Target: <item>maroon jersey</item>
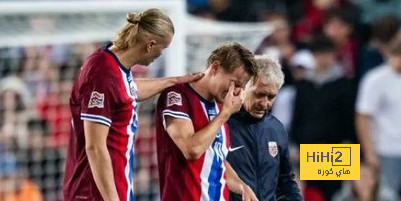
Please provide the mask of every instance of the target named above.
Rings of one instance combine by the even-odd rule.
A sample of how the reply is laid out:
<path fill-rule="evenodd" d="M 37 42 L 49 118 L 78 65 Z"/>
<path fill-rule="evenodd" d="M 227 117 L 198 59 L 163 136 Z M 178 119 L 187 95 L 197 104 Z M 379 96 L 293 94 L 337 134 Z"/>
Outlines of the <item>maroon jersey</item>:
<path fill-rule="evenodd" d="M 107 146 L 110 156 L 112 164 L 114 179 L 118 194 L 121 201 L 128 201 L 133 200 L 133 182 L 134 148 L 134 140 L 138 124 L 137 111 L 137 88 L 130 71 L 123 66 L 115 55 L 106 47 L 99 49 L 89 56 L 83 65 L 74 83 L 70 100 L 70 105 L 72 116 L 72 132 L 69 143 L 66 164 L 63 192 L 65 201 L 85 200 L 98 201 L 103 200 L 94 180 L 89 164 L 85 149 L 85 140 L 83 124 L 83 120 L 95 122 L 109 126 L 109 131 L 107 139 Z"/>
<path fill-rule="evenodd" d="M 195 132 L 203 128 L 218 114 L 220 109 L 215 101 L 211 102 L 204 99 L 193 90 L 189 84 L 178 84 L 163 91 L 160 96 L 157 106 L 156 120 L 157 138 L 157 148 L 160 183 L 160 192 L 162 201 L 170 201 L 174 200 L 185 201 L 219 201 L 228 200 L 228 191 L 225 178 L 225 161 L 229 145 L 229 134 L 227 125 L 225 123 L 219 130 L 215 139 L 203 155 L 198 160 L 186 160 L 179 148 L 175 144 L 166 131 L 165 126 L 165 117 L 181 118 L 190 121 L 194 128 Z"/>

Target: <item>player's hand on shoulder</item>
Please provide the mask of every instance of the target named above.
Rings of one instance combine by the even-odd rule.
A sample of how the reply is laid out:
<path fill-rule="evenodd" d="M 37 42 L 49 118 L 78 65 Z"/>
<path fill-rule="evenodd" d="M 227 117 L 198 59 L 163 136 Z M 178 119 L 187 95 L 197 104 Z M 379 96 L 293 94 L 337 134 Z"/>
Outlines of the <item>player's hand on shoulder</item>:
<path fill-rule="evenodd" d="M 239 111 L 243 103 L 245 98 L 245 94 L 243 89 L 236 89 L 235 86 L 234 82 L 230 82 L 230 85 L 229 90 L 225 98 L 223 105 L 223 110 L 226 110 L 230 115 L 234 113 Z"/>
<path fill-rule="evenodd" d="M 247 185 L 246 184 L 243 188 L 242 199 L 244 201 L 259 201 L 254 193 L 251 188 Z"/>
<path fill-rule="evenodd" d="M 196 72 L 198 73 L 185 74 L 187 75 L 179 76 L 177 78 L 177 84 L 181 83 L 194 82 L 200 79 L 204 76 L 204 73 L 202 72 Z"/>

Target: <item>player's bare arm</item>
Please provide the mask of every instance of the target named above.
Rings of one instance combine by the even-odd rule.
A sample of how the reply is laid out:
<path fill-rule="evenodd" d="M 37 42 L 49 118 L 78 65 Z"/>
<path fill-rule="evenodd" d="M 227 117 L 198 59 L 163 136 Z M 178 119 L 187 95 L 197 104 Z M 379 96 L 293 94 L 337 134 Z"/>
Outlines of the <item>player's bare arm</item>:
<path fill-rule="evenodd" d="M 138 97 L 139 101 L 145 100 L 159 93 L 165 89 L 172 86 L 176 84 L 190 82 L 196 81 L 203 77 L 205 73 L 191 73 L 193 74 L 189 74 L 181 76 L 162 78 L 153 78 L 135 79 L 135 82 L 138 88 Z"/>
<path fill-rule="evenodd" d="M 225 164 L 226 168 L 226 178 L 228 189 L 233 192 L 238 194 L 242 195 L 242 200 L 247 201 L 258 201 L 258 200 L 251 188 L 240 179 L 234 170 L 228 162 L 226 160 Z"/>
<path fill-rule="evenodd" d="M 182 152 L 184 156 L 187 160 L 195 160 L 204 154 L 217 135 L 218 131 L 223 124 L 227 121 L 231 114 L 235 113 L 240 109 L 244 99 L 244 94 L 242 90 L 240 91 L 238 95 L 234 95 L 234 83 L 232 82 L 224 102 L 222 111 L 205 127 L 197 132 L 195 132 L 191 121 L 189 120 L 177 118 L 166 116 L 166 130 L 174 142 Z"/>
<path fill-rule="evenodd" d="M 96 184 L 104 200 L 111 201 L 119 201 L 119 199 L 114 181 L 113 170 L 109 152 L 107 148 L 106 141 L 109 129 L 109 127 L 103 124 L 93 122 L 89 121 L 84 121 L 85 144 L 85 148 L 91 170 Z"/>

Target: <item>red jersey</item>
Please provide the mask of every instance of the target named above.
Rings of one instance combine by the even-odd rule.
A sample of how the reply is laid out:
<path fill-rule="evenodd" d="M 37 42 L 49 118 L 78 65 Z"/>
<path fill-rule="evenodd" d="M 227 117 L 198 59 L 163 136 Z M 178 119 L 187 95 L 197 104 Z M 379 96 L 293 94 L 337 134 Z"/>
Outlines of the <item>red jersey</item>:
<path fill-rule="evenodd" d="M 107 47 L 99 49 L 87 58 L 82 67 L 74 83 L 70 100 L 70 105 L 72 116 L 72 132 L 69 143 L 67 155 L 64 183 L 63 187 L 64 197 L 66 201 L 84 200 L 99 201 L 103 200 L 94 180 L 89 164 L 85 149 L 85 140 L 83 124 L 83 120 L 100 123 L 109 126 L 109 131 L 107 139 L 107 146 L 110 156 L 112 164 L 114 179 L 118 194 L 121 201 L 128 201 L 133 200 L 133 177 L 134 155 L 134 140 L 138 124 L 137 111 L 137 88 L 130 71 L 123 66 L 115 55 Z"/>
<path fill-rule="evenodd" d="M 164 117 L 168 116 L 185 119 L 192 122 L 195 132 L 203 128 L 218 114 L 220 109 L 215 101 L 211 102 L 204 99 L 193 90 L 189 84 L 178 84 L 163 91 L 158 99 L 156 118 L 158 163 L 159 169 L 161 201 L 168 201 L 176 200 L 183 201 L 215 201 L 228 200 L 228 191 L 225 178 L 225 161 L 229 145 L 229 134 L 227 125 L 225 124 L 221 127 L 215 139 L 204 154 L 198 160 L 186 160 L 183 154 L 170 137 L 166 131 Z"/>

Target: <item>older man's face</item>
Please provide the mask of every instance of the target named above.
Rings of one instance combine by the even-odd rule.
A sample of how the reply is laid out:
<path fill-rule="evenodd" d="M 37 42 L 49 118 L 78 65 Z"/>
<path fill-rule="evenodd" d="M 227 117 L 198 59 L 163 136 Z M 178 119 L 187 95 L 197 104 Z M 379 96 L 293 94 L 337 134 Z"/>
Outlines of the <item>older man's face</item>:
<path fill-rule="evenodd" d="M 279 88 L 277 85 L 270 82 L 265 78 L 262 77 L 257 79 L 256 83 L 252 86 L 246 88 L 245 93 L 246 91 L 246 97 L 244 103 L 244 107 L 249 114 L 254 117 L 259 119 L 263 117 L 266 113 L 272 106 L 276 98 Z"/>

